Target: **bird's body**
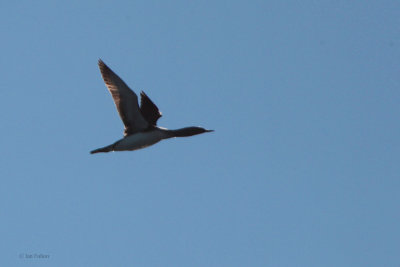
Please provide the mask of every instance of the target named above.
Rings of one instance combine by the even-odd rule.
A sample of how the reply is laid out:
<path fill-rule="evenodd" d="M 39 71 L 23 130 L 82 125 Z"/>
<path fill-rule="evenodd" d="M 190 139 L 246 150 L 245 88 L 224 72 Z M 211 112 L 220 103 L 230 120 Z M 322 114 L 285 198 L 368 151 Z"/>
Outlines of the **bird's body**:
<path fill-rule="evenodd" d="M 157 143 L 162 140 L 170 137 L 167 132 L 157 127 L 151 130 L 144 132 L 139 132 L 132 135 L 126 137 L 116 142 L 114 147 L 114 151 L 135 150 L 147 147 Z"/>
<path fill-rule="evenodd" d="M 212 131 L 199 127 L 190 127 L 174 130 L 170 130 L 156 126 L 157 121 L 162 115 L 157 107 L 143 91 L 141 93 L 141 104 L 139 108 L 137 95 L 106 65 L 99 59 L 99 66 L 101 73 L 106 85 L 112 96 L 120 116 L 125 126 L 124 137 L 111 145 L 91 151 L 92 154 L 101 152 L 120 151 L 131 151 L 147 147 L 157 143 L 164 139 L 175 137 L 185 137 Z"/>
<path fill-rule="evenodd" d="M 102 152 L 117 151 L 131 151 L 147 147 L 157 143 L 162 140 L 171 137 L 168 132 L 156 126 L 154 129 L 147 131 L 143 132 L 139 132 L 125 137 L 108 146 L 92 151 L 92 153 Z"/>

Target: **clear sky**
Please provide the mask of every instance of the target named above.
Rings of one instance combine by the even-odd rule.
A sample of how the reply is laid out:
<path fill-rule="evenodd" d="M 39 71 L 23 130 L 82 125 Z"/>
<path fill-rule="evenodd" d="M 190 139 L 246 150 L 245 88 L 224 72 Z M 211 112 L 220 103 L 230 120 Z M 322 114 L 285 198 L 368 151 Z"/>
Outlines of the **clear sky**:
<path fill-rule="evenodd" d="M 318 266 L 400 266 L 400 169 L 399 165 L 400 143 L 400 1 L 394 1 L 39 1 L 3 1 L 0 5 L 1 52 L 0 109 L 1 126 L 0 181 L 0 266 Z M 100 57 L 137 92 L 143 89 L 164 113 L 158 124 L 169 129 L 195 125 L 215 129 L 214 133 L 163 141 L 144 150 L 90 155 L 89 150 L 110 144 L 122 137 L 123 126 L 97 67 Z"/>

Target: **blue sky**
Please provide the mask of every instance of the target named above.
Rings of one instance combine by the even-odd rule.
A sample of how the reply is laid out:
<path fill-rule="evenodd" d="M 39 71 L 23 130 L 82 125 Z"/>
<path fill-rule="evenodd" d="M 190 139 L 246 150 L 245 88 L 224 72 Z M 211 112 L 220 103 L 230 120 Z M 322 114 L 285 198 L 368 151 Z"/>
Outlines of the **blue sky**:
<path fill-rule="evenodd" d="M 1 122 L 0 261 L 0 266 L 400 266 L 399 166 L 400 136 L 399 117 L 400 3 L 395 1 L 40 1 L 4 1 L 0 5 L 1 50 L 0 113 Z M 214 133 L 165 141 L 140 151 L 89 155 L 90 150 L 112 143 L 122 136 L 123 126 L 97 67 L 97 58 L 101 58 L 137 92 L 144 90 L 164 114 L 158 125 L 169 128 L 197 125 L 215 129 Z M 44 259 L 27 257 L 36 254 L 49 256 Z"/>

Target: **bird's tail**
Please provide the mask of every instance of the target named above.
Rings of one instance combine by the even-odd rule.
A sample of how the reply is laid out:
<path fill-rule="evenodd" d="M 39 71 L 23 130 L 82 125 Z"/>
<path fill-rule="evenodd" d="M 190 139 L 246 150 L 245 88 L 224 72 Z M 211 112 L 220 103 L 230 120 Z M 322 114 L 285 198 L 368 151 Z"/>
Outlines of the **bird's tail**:
<path fill-rule="evenodd" d="M 113 151 L 113 145 L 111 145 L 101 148 L 96 149 L 90 152 L 90 154 L 93 154 L 103 152 L 108 152 Z"/>

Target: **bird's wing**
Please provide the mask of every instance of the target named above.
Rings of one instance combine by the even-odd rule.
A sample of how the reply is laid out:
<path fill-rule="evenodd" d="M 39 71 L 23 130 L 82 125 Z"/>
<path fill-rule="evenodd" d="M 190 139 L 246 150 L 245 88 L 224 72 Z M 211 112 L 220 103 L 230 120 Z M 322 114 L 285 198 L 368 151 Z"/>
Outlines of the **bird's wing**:
<path fill-rule="evenodd" d="M 158 108 L 151 100 L 142 90 L 140 94 L 141 98 L 141 102 L 140 109 L 142 115 L 150 125 L 157 125 L 157 121 L 162 115 Z"/>
<path fill-rule="evenodd" d="M 124 135 L 130 135 L 148 128 L 149 124 L 146 120 L 142 115 L 139 109 L 138 100 L 137 96 L 125 83 L 121 78 L 117 75 L 100 59 L 98 63 L 103 79 L 108 89 L 112 96 L 117 109 L 122 120 L 125 126 Z"/>

